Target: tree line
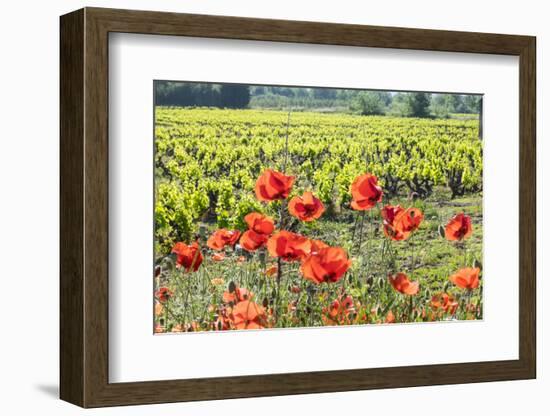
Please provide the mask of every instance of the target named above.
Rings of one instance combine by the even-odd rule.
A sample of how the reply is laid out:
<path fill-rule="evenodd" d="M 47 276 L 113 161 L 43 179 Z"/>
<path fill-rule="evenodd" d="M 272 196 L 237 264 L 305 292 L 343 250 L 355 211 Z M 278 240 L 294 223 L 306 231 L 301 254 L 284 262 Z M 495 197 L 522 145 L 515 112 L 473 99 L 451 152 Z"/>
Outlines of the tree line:
<path fill-rule="evenodd" d="M 248 85 L 232 84 L 192 83 L 186 82 L 155 81 L 155 105 L 188 107 L 192 106 L 203 107 L 238 108 L 248 108 L 250 100 L 250 88 Z"/>
<path fill-rule="evenodd" d="M 421 92 L 392 92 L 325 88 L 254 86 L 242 84 L 224 84 L 157 81 L 155 85 L 155 105 L 176 106 L 218 107 L 224 108 L 305 109 L 348 112 L 364 115 L 388 115 L 400 117 L 428 117 L 447 118 L 454 114 L 480 114 L 481 99 L 479 95 L 429 93 Z"/>

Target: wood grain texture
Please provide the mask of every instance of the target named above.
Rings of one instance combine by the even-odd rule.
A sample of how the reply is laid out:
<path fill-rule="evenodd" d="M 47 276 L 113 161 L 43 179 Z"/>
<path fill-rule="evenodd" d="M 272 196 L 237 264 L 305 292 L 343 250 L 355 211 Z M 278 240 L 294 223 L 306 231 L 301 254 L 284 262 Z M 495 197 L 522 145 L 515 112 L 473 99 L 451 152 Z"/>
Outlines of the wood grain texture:
<path fill-rule="evenodd" d="M 90 407 L 343 391 L 382 388 L 523 379 L 536 377 L 535 288 L 536 208 L 535 169 L 535 37 L 380 27 L 137 11 L 88 8 L 61 17 L 61 398 L 84 407 Z M 319 372 L 127 383 L 108 383 L 108 92 L 108 32 L 117 32 L 233 39 L 459 52 L 515 55 L 520 57 L 520 237 L 520 299 L 520 355 L 519 360 Z"/>
<path fill-rule="evenodd" d="M 60 398 L 82 406 L 84 404 L 83 379 L 85 368 L 83 359 L 84 341 L 84 320 L 83 307 L 84 303 L 83 270 L 84 243 L 83 210 L 84 185 L 83 181 L 84 161 L 83 155 L 84 121 L 84 80 L 83 76 L 84 62 L 84 11 L 78 11 L 61 19 L 60 26 L 61 35 L 60 40 L 60 156 Z"/>

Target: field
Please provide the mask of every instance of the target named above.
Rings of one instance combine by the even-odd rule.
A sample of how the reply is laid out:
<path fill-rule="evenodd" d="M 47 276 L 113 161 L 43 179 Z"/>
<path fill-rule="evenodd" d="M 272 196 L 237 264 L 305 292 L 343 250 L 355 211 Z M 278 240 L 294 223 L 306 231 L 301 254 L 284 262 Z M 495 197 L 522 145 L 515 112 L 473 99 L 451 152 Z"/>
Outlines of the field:
<path fill-rule="evenodd" d="M 252 110 L 195 109 L 156 107 L 155 122 L 155 332 L 170 332 L 291 327 L 467 319 L 482 318 L 482 144 L 479 138 L 477 119 L 424 119 Z"/>

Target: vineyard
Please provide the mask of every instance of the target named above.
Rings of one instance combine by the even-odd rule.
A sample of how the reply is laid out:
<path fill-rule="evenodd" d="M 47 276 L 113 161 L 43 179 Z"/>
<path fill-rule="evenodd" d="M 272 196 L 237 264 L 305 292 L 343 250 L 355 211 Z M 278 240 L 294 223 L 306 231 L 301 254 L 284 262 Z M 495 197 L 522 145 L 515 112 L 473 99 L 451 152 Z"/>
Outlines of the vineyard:
<path fill-rule="evenodd" d="M 479 138 L 477 119 L 423 119 L 273 111 L 169 108 L 157 106 L 155 116 L 155 288 L 157 332 L 244 328 L 234 322 L 237 315 L 259 327 L 278 327 L 387 322 L 408 322 L 447 319 L 476 319 L 482 316 L 482 303 L 480 274 L 482 229 L 482 143 Z M 323 276 L 335 276 L 332 283 L 318 277 L 320 254 L 338 257 L 344 272 L 326 271 Z M 366 206 L 353 190 L 359 178 L 380 191 L 380 199 Z M 285 193 L 261 197 L 260 182 L 264 179 L 266 188 L 292 177 L 292 181 Z M 268 220 L 270 233 L 258 232 L 249 214 L 254 213 Z M 449 236 L 460 214 L 465 218 L 457 239 Z M 279 248 L 301 246 L 301 254 L 278 253 Z M 409 228 L 403 230 L 406 214 Z M 316 209 L 318 216 L 306 218 Z"/>

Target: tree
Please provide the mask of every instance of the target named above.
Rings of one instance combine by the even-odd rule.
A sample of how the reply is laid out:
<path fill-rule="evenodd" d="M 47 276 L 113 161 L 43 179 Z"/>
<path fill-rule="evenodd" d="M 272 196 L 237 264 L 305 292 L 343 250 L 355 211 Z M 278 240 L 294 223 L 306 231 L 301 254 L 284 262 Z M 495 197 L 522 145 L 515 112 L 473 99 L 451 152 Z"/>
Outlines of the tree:
<path fill-rule="evenodd" d="M 311 91 L 313 91 L 313 98 L 318 99 L 335 99 L 336 97 L 336 90 L 329 88 L 315 88 Z"/>
<path fill-rule="evenodd" d="M 475 114 L 480 112 L 480 106 L 481 96 L 477 95 L 468 95 L 464 96 L 463 101 L 466 113 L 471 113 Z"/>
<path fill-rule="evenodd" d="M 409 93 L 407 96 L 407 101 L 408 101 L 412 117 L 428 117 L 430 114 L 429 110 L 431 98 L 431 94 L 425 93 L 418 93 Z"/>
<path fill-rule="evenodd" d="M 410 106 L 408 102 L 406 93 L 398 93 L 393 97 L 389 111 L 390 115 L 398 117 L 411 117 L 411 111 Z"/>
<path fill-rule="evenodd" d="M 432 97 L 430 108 L 431 113 L 437 118 L 448 118 L 454 110 L 452 102 L 448 98 L 450 94 L 434 94 Z"/>
<path fill-rule="evenodd" d="M 250 101 L 250 91 L 249 86 L 245 85 L 237 84 L 222 84 L 220 91 L 220 106 L 228 108 L 246 108 Z"/>
<path fill-rule="evenodd" d="M 355 98 L 351 104 L 351 109 L 356 112 L 358 112 L 363 115 L 382 115 L 386 113 L 386 108 L 388 96 L 390 96 L 391 101 L 391 96 L 389 93 L 372 91 L 362 91 L 357 94 Z"/>

